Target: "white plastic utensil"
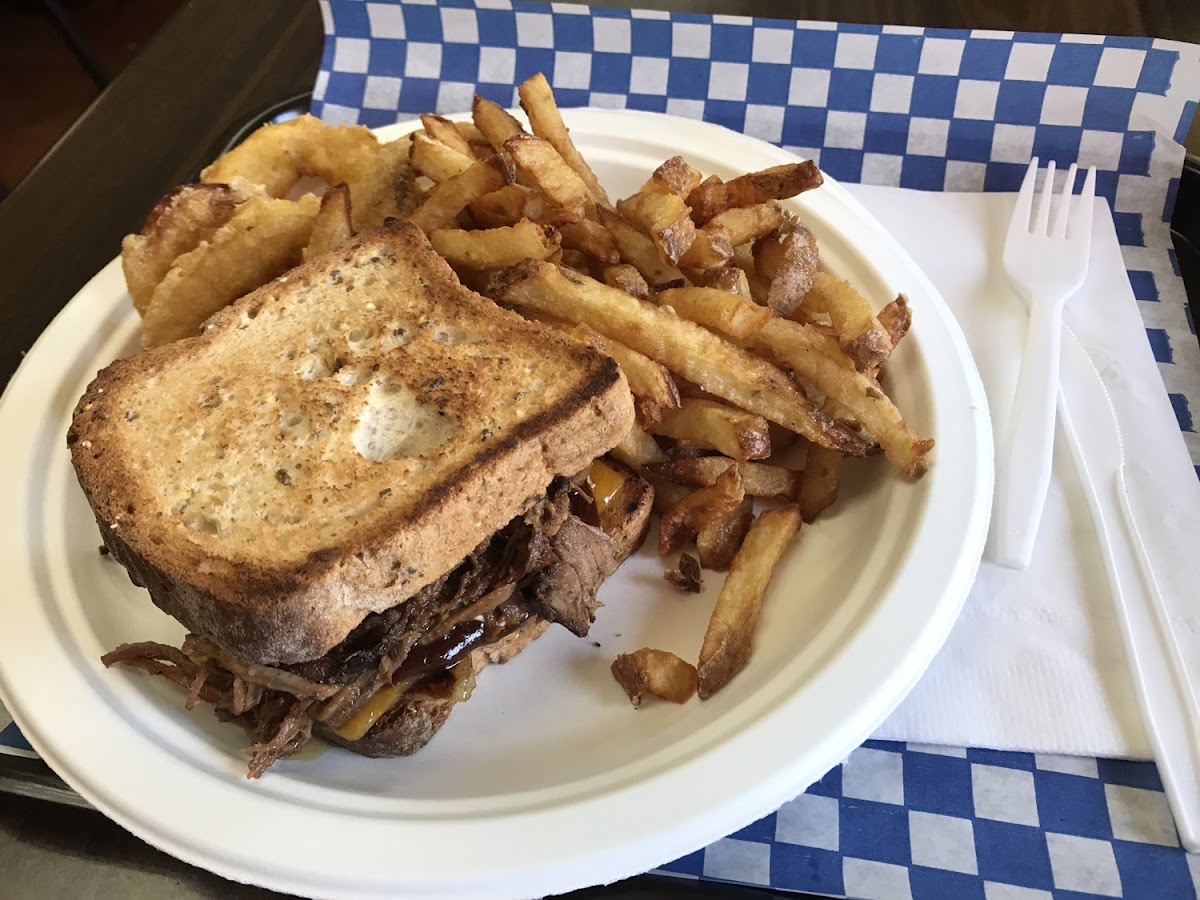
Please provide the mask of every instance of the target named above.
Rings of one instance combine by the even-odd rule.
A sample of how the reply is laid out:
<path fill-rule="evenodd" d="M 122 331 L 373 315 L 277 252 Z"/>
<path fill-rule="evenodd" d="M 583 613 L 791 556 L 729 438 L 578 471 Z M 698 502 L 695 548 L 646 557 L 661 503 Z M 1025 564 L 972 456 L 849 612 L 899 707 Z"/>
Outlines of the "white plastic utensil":
<path fill-rule="evenodd" d="M 1082 480 L 1103 555 L 1135 692 L 1181 841 L 1187 852 L 1200 852 L 1200 708 L 1129 502 L 1124 478 L 1124 446 L 1116 415 L 1106 388 L 1090 357 L 1072 334 L 1062 350 L 1069 364 L 1062 369 L 1060 420 Z"/>
<path fill-rule="evenodd" d="M 1020 190 L 1004 248 L 1004 265 L 1012 286 L 1030 302 L 1030 321 L 1017 388 L 1007 430 L 997 455 L 997 477 L 989 556 L 999 564 L 1018 569 L 1025 568 L 1030 560 L 1050 480 L 1058 386 L 1063 311 L 1066 300 L 1080 287 L 1088 271 L 1095 190 L 1095 168 L 1089 168 L 1081 196 L 1072 203 L 1077 166 L 1071 164 L 1054 219 L 1053 228 L 1049 227 L 1055 168 L 1053 160 L 1048 164 L 1035 218 L 1031 224 L 1038 158 L 1031 161 Z"/>

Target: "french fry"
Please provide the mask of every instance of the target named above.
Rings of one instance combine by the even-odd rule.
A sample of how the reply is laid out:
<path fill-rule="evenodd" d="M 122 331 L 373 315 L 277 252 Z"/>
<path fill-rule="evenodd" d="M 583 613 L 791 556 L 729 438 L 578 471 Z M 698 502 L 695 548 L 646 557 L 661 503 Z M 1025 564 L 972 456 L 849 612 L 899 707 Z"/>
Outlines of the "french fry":
<path fill-rule="evenodd" d="M 609 451 L 610 455 L 622 463 L 636 470 L 640 470 L 653 463 L 666 461 L 667 457 L 652 436 L 639 426 L 635 424 L 620 444 Z"/>
<path fill-rule="evenodd" d="M 514 225 L 482 230 L 440 229 L 429 232 L 429 239 L 435 250 L 453 266 L 477 269 L 500 269 L 528 258 L 545 259 L 558 251 L 560 247 L 558 235 L 526 219 Z"/>
<path fill-rule="evenodd" d="M 676 268 L 663 263 L 656 247 L 650 237 L 615 212 L 599 206 L 596 211 L 597 221 L 611 233 L 617 245 L 622 262 L 632 265 L 640 272 L 650 285 L 656 285 L 682 278 L 682 273 Z"/>
<path fill-rule="evenodd" d="M 659 305 L 671 307 L 682 316 L 705 325 L 715 317 L 722 323 L 716 329 L 741 341 L 761 329 L 772 316 L 771 310 L 757 305 L 729 292 L 707 287 L 687 287 L 660 291 L 657 296 Z"/>
<path fill-rule="evenodd" d="M 693 212 L 693 218 L 697 225 L 703 225 L 714 217 L 729 209 L 757 205 L 768 201 L 785 199 L 819 186 L 824 182 L 817 165 L 810 160 L 800 163 L 785 164 L 740 176 L 726 183 L 714 177 L 702 183 L 688 195 L 687 201 Z"/>
<path fill-rule="evenodd" d="M 702 281 L 702 285 L 713 289 L 728 292 L 747 299 L 752 299 L 751 289 L 746 273 L 742 270 L 734 266 L 727 266 L 707 272 Z"/>
<path fill-rule="evenodd" d="M 418 131 L 413 135 L 411 155 L 412 165 L 421 173 L 436 183 L 440 183 L 469 169 L 476 161 L 471 155 L 463 153 L 453 147 L 432 138 L 425 132 Z"/>
<path fill-rule="evenodd" d="M 564 160 L 555 147 L 541 137 L 522 133 L 509 137 L 504 143 L 504 149 L 512 158 L 517 166 L 531 178 L 540 189 L 556 203 L 565 208 L 584 211 L 595 202 L 587 185 L 580 177 Z"/>
<path fill-rule="evenodd" d="M 727 233 L 730 243 L 734 246 L 753 241 L 776 231 L 785 222 L 781 210 L 772 202 L 752 206 L 731 208 L 713 217 L 701 230 L 706 233 L 711 233 L 720 228 Z"/>
<path fill-rule="evenodd" d="M 840 476 L 844 455 L 837 451 L 813 445 L 808 448 L 805 466 L 802 474 L 797 501 L 803 520 L 807 523 L 811 523 L 825 510 L 836 502 L 839 489 Z"/>
<path fill-rule="evenodd" d="M 904 421 L 898 409 L 871 377 L 855 370 L 852 365 L 830 352 L 830 339 L 813 327 L 774 318 L 753 340 L 756 347 L 768 351 L 784 364 L 813 384 L 842 409 L 855 418 L 879 444 L 890 462 L 912 477 L 919 477 L 927 468 L 925 458 L 934 445 L 933 440 L 921 437 Z"/>
<path fill-rule="evenodd" d="M 652 192 L 669 193 L 685 197 L 701 183 L 703 176 L 680 156 L 674 156 L 663 162 L 654 172 L 641 188 L 640 193 Z"/>
<path fill-rule="evenodd" d="M 652 486 L 655 492 L 653 506 L 654 511 L 660 515 L 664 514 L 675 504 L 691 493 L 693 489 L 682 486 L 645 472 L 640 472 L 641 476 Z"/>
<path fill-rule="evenodd" d="M 675 482 L 693 487 L 700 487 L 710 485 L 731 466 L 736 466 L 741 472 L 745 492 L 748 496 L 796 499 L 802 483 L 801 473 L 777 465 L 755 462 L 741 462 L 722 456 L 699 457 L 674 459 L 648 465 L 646 470 Z"/>
<path fill-rule="evenodd" d="M 848 282 L 823 272 L 816 272 L 810 294 L 815 294 L 815 303 L 828 314 L 843 350 L 861 373 L 873 368 L 886 359 L 892 349 L 892 342 L 888 333 L 873 313 L 868 302 L 856 288 Z"/>
<path fill-rule="evenodd" d="M 495 298 L 555 315 L 578 324 L 589 324 L 593 329 L 663 363 L 668 369 L 692 381 L 710 393 L 745 410 L 781 424 L 813 441 L 841 449 L 849 455 L 864 455 L 870 447 L 862 437 L 824 415 L 782 370 L 668 309 L 648 305 L 621 291 L 577 274 L 563 271 L 550 264 L 530 261 L 498 274 L 489 290 Z"/>
<path fill-rule="evenodd" d="M 472 115 L 474 123 L 483 136 L 496 152 L 502 152 L 506 140 L 515 135 L 525 133 L 524 129 L 518 121 L 502 107 L 495 102 L 476 95 L 473 102 Z"/>
<path fill-rule="evenodd" d="M 513 174 L 511 168 L 497 155 L 487 160 L 475 162 L 471 167 L 435 186 L 424 201 L 411 216 L 410 220 L 427 234 L 434 230 L 455 227 L 458 214 L 470 203 L 512 181 Z"/>
<path fill-rule="evenodd" d="M 468 141 L 457 128 L 455 123 L 443 117 L 432 114 L 421 114 L 420 119 L 425 131 L 430 138 L 445 145 L 466 157 L 473 158 L 471 148 Z"/>
<path fill-rule="evenodd" d="M 816 239 L 806 226 L 799 225 L 781 240 L 773 237 L 760 239 L 754 246 L 756 273 L 771 280 L 767 291 L 767 305 L 778 315 L 786 316 L 800 304 L 804 297 L 812 288 L 817 271 L 818 251 Z"/>
<path fill-rule="evenodd" d="M 877 318 L 884 329 L 887 332 L 893 348 L 902 340 L 910 328 L 912 319 L 911 310 L 905 295 L 901 294 L 881 310 Z"/>
<path fill-rule="evenodd" d="M 688 249 L 679 260 L 680 267 L 704 272 L 724 266 L 733 256 L 733 245 L 728 231 L 720 226 L 698 230 Z"/>
<path fill-rule="evenodd" d="M 652 359 L 600 334 L 586 325 L 577 325 L 571 330 L 574 336 L 614 359 L 625 375 L 632 392 L 651 401 L 661 408 L 677 408 L 680 404 L 680 395 L 671 374 L 664 366 Z"/>
<path fill-rule="evenodd" d="M 739 470 L 730 468 L 711 485 L 691 492 L 674 504 L 661 516 L 658 541 L 659 556 L 665 556 L 677 551 L 688 542 L 694 539 L 700 531 L 718 521 L 731 512 L 743 501 L 745 495 Z"/>
<path fill-rule="evenodd" d="M 563 121 L 550 87 L 542 72 L 529 78 L 518 87 L 520 102 L 528 117 L 534 134 L 547 140 L 571 169 L 582 179 L 594 201 L 606 207 L 611 205 L 607 195 L 591 168 L 575 146 Z"/>
<path fill-rule="evenodd" d="M 835 342 L 811 325 L 773 317 L 761 329 L 741 341 L 744 346 L 768 352 L 784 365 L 812 384 L 856 419 L 879 444 L 890 461 L 907 474 L 916 477 L 925 471 L 925 456 L 933 446 L 933 441 L 918 435 L 904 420 L 895 405 L 879 388 L 871 378 L 857 371 Z M 720 332 L 726 325 L 726 318 L 720 311 L 698 304 L 687 310 L 690 319 Z M 734 302 L 749 302 L 727 295 Z"/>
<path fill-rule="evenodd" d="M 800 511 L 795 505 L 763 511 L 751 527 L 733 560 L 710 618 L 699 656 L 698 672 L 700 697 L 706 699 L 716 693 L 744 668 L 749 659 L 755 632 L 767 589 L 782 556 L 795 537 L 801 525 Z"/>
<path fill-rule="evenodd" d="M 770 455 L 769 433 L 766 418 L 713 400 L 689 399 L 681 401 L 677 409 L 663 410 L 661 420 L 649 430 L 653 433 L 683 442 L 686 446 L 712 448 L 734 459 L 743 460 L 764 459 Z"/>
<path fill-rule="evenodd" d="M 728 571 L 754 520 L 753 505 L 748 496 L 729 513 L 699 531 L 696 538 L 700 564 L 705 568 L 716 571 Z"/>
<path fill-rule="evenodd" d="M 491 147 L 486 138 L 473 121 L 454 121 L 454 126 L 462 137 L 466 140 L 473 153 L 478 151 L 478 146 Z M 489 151 L 486 155 L 490 155 Z"/>
<path fill-rule="evenodd" d="M 697 675 L 695 667 L 671 652 L 648 648 L 642 648 L 631 653 L 619 655 L 610 667 L 614 677 L 624 690 L 635 707 L 640 706 L 644 695 L 648 693 L 661 699 L 676 703 L 684 703 L 695 694 L 697 687 Z"/>
<path fill-rule="evenodd" d="M 523 219 L 528 219 L 540 225 L 559 228 L 581 220 L 582 211 L 566 209 L 555 203 L 540 190 L 516 184 L 508 184 L 473 201 L 468 208 L 473 218 L 484 228 L 512 225 Z"/>
<path fill-rule="evenodd" d="M 620 252 L 613 235 L 596 221 L 589 219 L 582 219 L 576 222 L 565 224 L 561 227 L 562 247 L 579 251 L 604 265 L 615 265 L 620 263 Z"/>
<path fill-rule="evenodd" d="M 307 261 L 336 249 L 352 237 L 354 233 L 352 225 L 350 190 L 348 185 L 343 182 L 328 189 L 321 200 L 319 209 L 312 223 L 312 230 L 303 253 L 303 260 Z"/>
<path fill-rule="evenodd" d="M 606 267 L 603 272 L 603 280 L 605 284 L 622 290 L 640 300 L 650 300 L 650 289 L 643 276 L 634 266 L 627 264 L 619 264 Z"/>
<path fill-rule="evenodd" d="M 696 229 L 684 202 L 677 194 L 645 192 L 617 202 L 617 210 L 626 219 L 646 232 L 654 243 L 660 258 L 665 265 L 674 266 L 692 245 L 696 236 Z"/>

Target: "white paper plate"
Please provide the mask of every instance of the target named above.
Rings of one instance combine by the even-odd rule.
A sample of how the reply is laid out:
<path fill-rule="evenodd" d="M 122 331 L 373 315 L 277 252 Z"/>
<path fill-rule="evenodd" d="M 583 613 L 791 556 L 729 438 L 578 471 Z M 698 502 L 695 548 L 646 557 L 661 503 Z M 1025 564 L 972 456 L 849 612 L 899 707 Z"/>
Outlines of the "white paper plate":
<path fill-rule="evenodd" d="M 307 895 L 456 897 L 540 895 L 615 880 L 667 862 L 742 827 L 798 794 L 862 742 L 909 691 L 943 642 L 972 583 L 986 531 L 992 484 L 992 443 L 985 396 L 962 334 L 933 286 L 881 226 L 837 184 L 829 182 L 793 204 L 819 238 L 825 267 L 856 282 L 879 307 L 902 290 L 914 306 L 915 325 L 889 367 L 895 397 L 911 422 L 938 441 L 929 474 L 915 483 L 898 476 L 882 459 L 852 465 L 836 511 L 803 533 L 771 588 L 749 667 L 715 698 L 679 706 L 655 703 L 635 712 L 608 672 L 615 654 L 649 644 L 695 659 L 721 577 L 708 573 L 703 595 L 679 595 L 666 586 L 650 546 L 604 585 L 599 617 L 587 641 L 554 628 L 512 665 L 488 669 L 471 701 L 458 709 L 430 746 L 409 760 L 373 761 L 334 749 L 313 760 L 279 762 L 259 781 L 246 781 L 241 729 L 219 724 L 208 709 L 186 714 L 177 688 L 137 672 L 103 670 L 100 654 L 126 640 L 178 641 L 183 630 L 130 584 L 121 566 L 99 555 L 97 529 L 70 466 L 64 437 L 74 404 L 98 368 L 135 348 L 139 329 L 116 261 L 100 272 L 59 315 L 31 351 L 0 402 L 1 559 L 8 584 L 0 644 L 0 695 L 35 747 L 64 779 L 103 812 L 156 847 L 230 878 Z M 648 114 L 580 110 L 567 113 L 576 142 L 615 196 L 633 192 L 661 160 L 680 152 L 704 172 L 727 177 L 794 159 L 777 148 L 711 125 Z"/>

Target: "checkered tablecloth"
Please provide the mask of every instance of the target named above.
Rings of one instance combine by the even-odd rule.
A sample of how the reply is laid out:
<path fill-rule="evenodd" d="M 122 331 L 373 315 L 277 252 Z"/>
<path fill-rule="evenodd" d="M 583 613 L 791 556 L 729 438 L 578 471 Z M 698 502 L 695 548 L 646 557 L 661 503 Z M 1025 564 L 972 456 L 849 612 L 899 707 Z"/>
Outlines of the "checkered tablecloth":
<path fill-rule="evenodd" d="M 1193 460 L 1200 463 L 1200 444 L 1190 412 L 1200 405 L 1200 354 L 1167 229 L 1183 158 L 1181 143 L 1200 98 L 1200 47 L 1149 39 L 920 29 L 690 15 L 497 0 L 409 0 L 403 3 L 322 0 L 328 39 L 314 94 L 314 111 L 329 121 L 382 125 L 423 111 L 454 112 L 467 109 L 474 93 L 514 106 L 516 84 L 534 72 L 545 72 L 563 106 L 629 107 L 703 118 L 812 156 L 835 178 L 932 190 L 1016 190 L 1030 156 L 1099 167 L 1098 187 L 1112 205 L 1129 277 Z M 678 875 L 865 898 L 1039 900 L 1093 897 L 1189 898 L 1200 892 L 1200 860 L 1182 853 L 1154 764 L 869 741 L 804 794 L 755 824 L 662 868 Z M 0 749 L 23 741 L 0 709 Z"/>

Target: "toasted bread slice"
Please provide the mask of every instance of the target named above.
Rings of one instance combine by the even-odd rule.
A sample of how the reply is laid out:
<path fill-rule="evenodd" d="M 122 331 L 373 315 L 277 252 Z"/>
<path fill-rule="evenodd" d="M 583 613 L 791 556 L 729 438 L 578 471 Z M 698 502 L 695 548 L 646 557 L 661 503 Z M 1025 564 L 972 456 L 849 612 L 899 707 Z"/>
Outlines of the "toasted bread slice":
<path fill-rule="evenodd" d="M 165 612 L 249 662 L 284 664 L 316 658 L 337 644 L 367 613 L 393 607 L 448 570 L 539 495 L 555 475 L 572 475 L 622 439 L 633 422 L 633 404 L 617 364 L 582 343 L 510 313 L 463 287 L 417 227 L 401 222 L 359 236 L 334 253 L 299 267 L 214 315 L 200 335 L 118 361 L 99 373 L 77 406 L 68 438 L 75 468 L 108 547 Z"/>

